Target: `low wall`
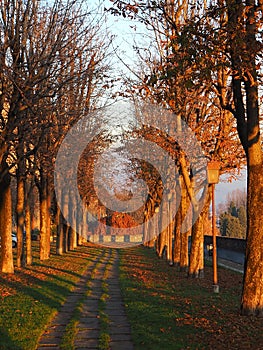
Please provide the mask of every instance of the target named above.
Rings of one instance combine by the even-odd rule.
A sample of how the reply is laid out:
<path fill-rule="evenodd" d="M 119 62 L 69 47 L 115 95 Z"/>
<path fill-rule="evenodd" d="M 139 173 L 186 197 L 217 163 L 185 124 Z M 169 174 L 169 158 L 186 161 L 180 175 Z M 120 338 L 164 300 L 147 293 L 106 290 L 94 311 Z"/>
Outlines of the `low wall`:
<path fill-rule="evenodd" d="M 217 236 L 217 247 L 220 248 L 237 252 L 244 253 L 245 253 L 246 245 L 246 241 L 243 239 L 231 238 L 227 237 Z M 209 236 L 205 235 L 204 238 L 204 245 L 207 246 L 207 245 L 212 244 L 212 236 Z"/>

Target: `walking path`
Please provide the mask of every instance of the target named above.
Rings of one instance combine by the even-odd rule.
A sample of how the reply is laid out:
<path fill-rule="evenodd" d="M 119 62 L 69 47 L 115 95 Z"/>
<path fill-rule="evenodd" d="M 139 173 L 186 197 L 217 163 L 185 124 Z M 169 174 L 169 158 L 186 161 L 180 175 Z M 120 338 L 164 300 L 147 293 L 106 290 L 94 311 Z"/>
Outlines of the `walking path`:
<path fill-rule="evenodd" d="M 118 249 L 105 249 L 94 259 L 80 279 L 75 288 L 70 294 L 59 312 L 54 318 L 40 339 L 37 350 L 47 350 L 62 349 L 61 345 L 66 328 L 74 318 L 77 311 L 80 308 L 76 323 L 77 332 L 75 332 L 74 339 L 70 339 L 75 350 L 90 349 L 133 350 L 134 348 L 131 339 L 130 330 L 130 326 L 126 317 L 124 306 L 121 296 L 118 274 Z M 218 259 L 218 265 L 237 271 L 242 272 L 243 266 L 226 260 Z"/>
<path fill-rule="evenodd" d="M 74 339 L 72 339 L 72 344 L 76 350 L 87 349 L 99 349 L 107 345 L 110 350 L 131 350 L 134 348 L 131 340 L 130 331 L 130 327 L 125 314 L 124 305 L 121 298 L 118 275 L 118 251 L 114 249 L 103 250 L 100 256 L 90 265 L 77 284 L 75 288 L 68 297 L 60 312 L 57 314 L 41 337 L 37 348 L 38 350 L 61 349 L 61 343 L 67 326 L 73 318 L 78 306 L 81 305 L 81 312 L 78 318 L 77 331 Z"/>
<path fill-rule="evenodd" d="M 217 260 L 217 265 L 233 271 L 244 274 L 244 265 L 225 259 L 219 258 Z M 212 262 L 212 257 L 208 256 L 210 257 L 206 257 L 206 261 L 207 260 L 211 262 Z"/>

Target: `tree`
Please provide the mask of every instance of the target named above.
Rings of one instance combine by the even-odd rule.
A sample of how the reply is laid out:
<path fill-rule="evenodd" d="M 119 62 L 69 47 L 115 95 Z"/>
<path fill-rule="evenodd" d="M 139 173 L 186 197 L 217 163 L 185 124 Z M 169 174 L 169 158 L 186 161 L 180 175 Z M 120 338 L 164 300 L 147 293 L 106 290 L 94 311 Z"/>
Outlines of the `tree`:
<path fill-rule="evenodd" d="M 225 209 L 220 212 L 220 232 L 222 236 L 225 236 L 245 239 L 246 237 L 247 224 L 246 205 L 246 191 L 236 190 L 228 194 L 227 200 L 225 205 Z"/>
<path fill-rule="evenodd" d="M 262 255 L 263 249 L 261 216 L 262 210 L 263 181 L 262 162 L 262 144 L 260 128 L 260 92 L 259 88 L 262 80 L 262 18 L 263 6 L 262 1 L 248 0 L 219 0 L 212 3 L 203 11 L 201 16 L 195 15 L 185 28 L 183 39 L 187 46 L 186 53 L 190 54 L 192 68 L 196 64 L 197 68 L 195 78 L 201 81 L 207 81 L 209 88 L 218 98 L 222 109 L 229 112 L 235 118 L 238 135 L 246 155 L 248 174 L 248 183 L 247 212 L 248 216 L 246 262 L 241 307 L 241 314 L 246 315 L 263 315 L 263 301 L 262 297 L 263 289 L 263 270 Z M 119 11 L 128 9 L 127 2 L 119 0 Z M 154 1 L 147 4 L 159 9 L 162 3 Z M 190 51 L 189 43 L 195 44 L 196 50 Z M 214 79 L 218 74 L 225 73 L 222 79 Z M 138 8 L 134 9 L 135 4 L 132 9 L 134 14 Z M 203 59 L 202 66 L 200 64 Z"/>
<path fill-rule="evenodd" d="M 225 85 L 229 78 L 228 70 L 222 69 L 219 58 L 215 55 L 207 62 L 207 51 L 206 40 L 201 37 L 195 28 L 204 25 L 196 22 L 201 18 L 207 9 L 206 3 L 202 6 L 195 4 L 190 5 L 187 1 L 178 2 L 172 1 L 158 2 L 154 1 L 144 2 L 138 2 L 134 5 L 128 1 L 114 1 L 118 4 L 113 14 L 122 14 L 123 11 L 145 23 L 153 35 L 153 42 L 151 46 L 151 51 L 147 56 L 147 49 L 139 55 L 146 64 L 139 65 L 144 69 L 136 75 L 142 78 L 137 84 L 137 90 L 143 99 L 147 98 L 154 103 L 160 104 L 172 110 L 178 119 L 167 121 L 167 127 L 174 128 L 180 128 L 180 119 L 187 123 L 192 129 L 198 139 L 202 144 L 202 148 L 208 159 L 220 160 L 222 164 L 221 173 L 232 171 L 240 166 L 244 160 L 240 142 L 233 130 L 235 120 L 229 111 L 223 109 L 220 105 L 220 100 L 214 89 L 214 85 Z M 186 191 L 192 212 L 193 224 L 197 221 L 201 221 L 192 226 L 192 246 L 189 273 L 197 277 L 200 271 L 195 269 L 199 266 L 202 276 L 202 244 L 204 219 L 208 213 L 203 213 L 199 216 L 203 204 L 208 212 L 209 191 L 204 192 L 202 200 L 198 202 L 196 195 L 206 177 L 201 175 L 196 184 L 192 181 L 192 172 L 195 167 L 197 174 L 200 170 L 200 164 L 191 164 L 182 150 L 177 156 L 177 162 L 181 175 L 181 191 Z M 207 64 L 215 68 L 212 75 Z M 178 248 L 179 246 L 178 237 L 174 237 Z M 184 221 L 176 220 L 181 225 Z M 181 250 L 180 257 L 185 256 Z M 186 248 L 186 243 L 181 246 Z M 200 258 L 201 264 L 197 263 Z"/>
<path fill-rule="evenodd" d="M 13 269 L 11 265 L 12 253 L 10 241 L 5 238 L 10 235 L 9 214 L 9 198 L 10 174 L 17 176 L 18 246 L 18 266 L 21 266 L 23 240 L 24 218 L 27 211 L 27 227 L 29 231 L 29 206 L 25 211 L 25 205 L 28 199 L 29 193 L 25 193 L 25 189 L 30 189 L 24 184 L 32 178 L 37 183 L 40 195 L 41 226 L 40 231 L 40 255 L 41 259 L 49 258 L 50 248 L 50 211 L 53 194 L 52 174 L 55 156 L 64 134 L 79 119 L 90 111 L 92 105 L 105 89 L 103 79 L 107 80 L 105 72 L 108 68 L 106 61 L 110 39 L 104 40 L 107 36 L 100 35 L 100 25 L 96 21 L 83 2 L 56 0 L 50 4 L 43 5 L 39 1 L 33 0 L 22 1 L 18 0 L 12 1 L 6 0 L 1 8 L 0 47 L 1 58 L 0 75 L 1 89 L 0 106 L 1 111 L 0 168 L 0 173 L 2 209 L 1 229 L 2 241 L 6 241 L 4 248 L 9 250 L 8 254 L 3 254 L 2 270 L 7 272 L 4 264 L 10 265 L 10 273 Z M 32 233 L 28 232 L 27 237 Z"/>
<path fill-rule="evenodd" d="M 230 109 L 237 121 L 237 128 L 241 142 L 246 153 L 248 177 L 247 184 L 248 193 L 247 202 L 247 242 L 244 280 L 241 307 L 241 314 L 263 316 L 263 302 L 262 298 L 263 288 L 263 266 L 262 259 L 263 245 L 262 238 L 263 230 L 261 222 L 263 185 L 262 168 L 263 164 L 262 143 L 260 129 L 259 89 L 262 48 L 262 22 L 260 23 L 263 13 L 262 2 L 257 2 L 253 0 L 244 1 L 236 0 L 227 0 L 226 4 L 228 20 L 226 26 L 231 68 L 232 72 L 232 79 L 230 87 L 233 99 L 233 104 L 225 107 Z"/>
<path fill-rule="evenodd" d="M 220 215 L 220 232 L 222 236 L 225 236 L 233 238 L 240 238 L 245 239 L 246 227 L 242 226 L 240 221 L 239 218 L 227 213 L 225 213 Z"/>

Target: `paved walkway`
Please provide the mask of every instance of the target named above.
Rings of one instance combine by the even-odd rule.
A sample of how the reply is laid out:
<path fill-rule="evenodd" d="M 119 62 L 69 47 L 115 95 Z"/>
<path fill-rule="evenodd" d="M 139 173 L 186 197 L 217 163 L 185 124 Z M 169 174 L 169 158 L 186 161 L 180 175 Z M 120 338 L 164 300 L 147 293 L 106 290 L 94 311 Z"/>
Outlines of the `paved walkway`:
<path fill-rule="evenodd" d="M 225 259 L 219 258 L 217 260 L 217 265 L 228 269 L 239 273 L 244 273 L 244 265 Z M 212 257 L 208 256 L 210 257 L 206 257 L 206 261 L 207 260 L 211 262 L 212 262 Z"/>
<path fill-rule="evenodd" d="M 100 349 L 99 342 L 102 341 L 102 333 L 103 327 L 102 322 L 102 316 L 106 317 L 106 333 L 110 335 L 109 345 L 109 349 L 114 350 L 130 350 L 134 349 L 131 339 L 130 332 L 130 327 L 125 314 L 124 305 L 121 298 L 118 276 L 118 251 L 115 249 L 108 249 L 102 251 L 101 255 L 96 258 L 83 275 L 77 284 L 74 290 L 70 294 L 60 311 L 54 318 L 40 339 L 37 350 L 61 349 L 60 345 L 67 326 L 71 320 L 78 305 L 81 304 L 81 313 L 77 327 L 77 332 L 73 341 L 75 350 L 88 349 Z"/>

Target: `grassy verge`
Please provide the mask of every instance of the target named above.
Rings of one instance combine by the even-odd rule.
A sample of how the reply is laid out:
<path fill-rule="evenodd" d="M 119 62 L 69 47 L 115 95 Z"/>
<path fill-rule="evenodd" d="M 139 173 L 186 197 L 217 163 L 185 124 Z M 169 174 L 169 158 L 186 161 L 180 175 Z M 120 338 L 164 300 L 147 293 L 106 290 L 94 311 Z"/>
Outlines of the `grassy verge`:
<path fill-rule="evenodd" d="M 212 290 L 212 266 L 205 267 L 205 279 L 192 279 L 179 272 L 173 267 L 169 267 L 165 261 L 158 259 L 152 250 L 141 247 L 136 248 L 124 249 L 120 251 L 121 264 L 120 269 L 121 288 L 129 320 L 131 324 L 133 341 L 136 349 L 150 350 L 203 349 L 263 349 L 263 328 L 262 319 L 243 317 L 239 315 L 239 309 L 242 281 L 242 275 L 219 267 L 219 276 L 220 294 L 215 294 Z"/>
<path fill-rule="evenodd" d="M 108 262 L 105 269 L 102 281 L 102 294 L 99 301 L 99 308 L 98 313 L 99 311 L 100 324 L 99 345 L 99 349 L 102 350 L 109 350 L 110 348 L 110 344 L 109 323 L 110 321 L 105 309 L 106 309 L 106 304 L 109 297 L 109 287 L 107 281 L 109 275 L 109 271 L 111 267 L 112 261 L 112 256 L 108 261 Z"/>
<path fill-rule="evenodd" d="M 16 269 L 15 275 L 0 274 L 0 349 L 20 349 L 31 350 L 35 348 L 39 338 L 46 326 L 52 318 L 58 311 L 69 293 L 74 287 L 81 275 L 92 261 L 97 252 L 96 248 L 92 247 L 79 247 L 74 251 L 61 256 L 52 255 L 48 261 L 40 262 L 37 258 L 37 245 L 34 248 L 34 262 L 32 266 L 24 269 Z M 73 321 L 78 317 L 78 309 L 76 309 L 76 314 Z M 74 329 L 74 324 L 70 327 Z"/>

